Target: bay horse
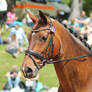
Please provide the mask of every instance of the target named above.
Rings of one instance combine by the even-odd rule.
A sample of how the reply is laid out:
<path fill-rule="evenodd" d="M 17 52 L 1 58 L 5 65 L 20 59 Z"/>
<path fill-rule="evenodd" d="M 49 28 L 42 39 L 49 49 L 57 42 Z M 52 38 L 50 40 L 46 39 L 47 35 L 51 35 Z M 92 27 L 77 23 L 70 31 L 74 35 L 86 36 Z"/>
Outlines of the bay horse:
<path fill-rule="evenodd" d="M 89 51 L 90 47 L 83 41 L 83 43 L 79 36 L 77 36 L 77 38 L 72 34 L 71 34 L 72 32 L 70 31 L 57 21 L 57 20 L 50 18 L 47 16 L 41 11 L 39 11 L 39 17 L 35 16 L 33 13 L 29 12 L 30 17 L 32 20 L 34 24 L 34 25 L 31 32 L 30 33 L 28 39 L 29 37 L 29 45 L 25 55 L 23 64 L 22 65 L 22 70 L 26 78 L 32 78 L 36 76 L 38 72 L 38 70 L 42 68 L 46 63 L 49 64 L 54 64 L 54 65 L 59 82 L 60 86 L 59 87 L 58 92 L 92 92 L 92 54 L 90 50 Z"/>

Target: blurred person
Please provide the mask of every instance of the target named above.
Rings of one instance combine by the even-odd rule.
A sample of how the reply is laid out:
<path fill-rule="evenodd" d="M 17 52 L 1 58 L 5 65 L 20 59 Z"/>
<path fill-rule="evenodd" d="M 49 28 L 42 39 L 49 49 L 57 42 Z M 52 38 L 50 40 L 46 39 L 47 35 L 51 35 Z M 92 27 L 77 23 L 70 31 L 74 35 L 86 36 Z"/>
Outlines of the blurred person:
<path fill-rule="evenodd" d="M 80 17 L 76 18 L 79 20 L 82 20 L 83 21 L 87 19 L 89 17 L 86 16 L 86 12 L 83 10 L 82 9 Z M 85 24 L 79 23 L 80 28 L 82 28 L 84 25 Z"/>
<path fill-rule="evenodd" d="M 64 15 L 64 12 L 62 12 L 59 10 L 57 10 L 56 13 L 56 18 L 61 24 L 62 22 L 63 18 L 62 20 L 62 15 Z"/>
<path fill-rule="evenodd" d="M 87 20 L 87 25 L 88 23 L 91 28 L 92 26 L 92 13 L 91 11 L 89 18 L 87 18 L 86 22 Z"/>
<path fill-rule="evenodd" d="M 85 40 L 86 40 L 89 45 L 92 46 L 92 27 L 90 27 L 87 23 L 82 29 L 80 35 L 81 33 L 81 37 Z"/>
<path fill-rule="evenodd" d="M 83 39 L 87 41 L 88 39 L 87 40 L 88 36 L 88 33 L 90 29 L 89 25 L 86 24 L 81 30 L 80 34 Z"/>
<path fill-rule="evenodd" d="M 11 71 L 6 73 L 6 77 L 8 78 L 8 83 L 11 89 L 12 88 L 17 87 L 19 85 L 21 74 L 22 73 L 18 71 L 18 69 L 17 65 L 15 65 L 13 66 Z"/>
<path fill-rule="evenodd" d="M 16 38 L 16 34 L 12 34 L 9 40 L 8 39 L 8 43 L 6 47 L 6 51 L 12 55 L 13 57 L 17 57 L 18 53 L 19 55 L 20 50 L 19 46 L 18 41 Z"/>
<path fill-rule="evenodd" d="M 37 83 L 39 78 L 39 74 L 36 74 L 38 75 L 34 78 L 29 79 L 25 78 L 26 80 L 25 84 L 26 86 L 26 91 L 28 92 L 32 91 L 30 92 L 36 92 L 35 89 L 37 87 Z"/>
<path fill-rule="evenodd" d="M 73 32 L 77 33 L 75 32 L 79 32 L 79 25 L 75 20 L 75 18 L 72 18 L 71 21 L 69 21 L 68 25 L 69 23 L 69 29 L 70 27 L 73 31 Z"/>
<path fill-rule="evenodd" d="M 0 25 L 2 21 L 6 16 L 7 8 L 7 1 L 5 0 L 0 0 Z"/>
<path fill-rule="evenodd" d="M 62 23 L 65 27 L 69 27 L 68 21 L 67 20 L 63 20 Z"/>
<path fill-rule="evenodd" d="M 6 23 L 8 26 L 9 27 L 13 27 L 15 24 L 17 20 L 15 9 L 15 7 L 13 5 L 10 10 L 10 11 L 7 12 L 7 19 Z"/>
<path fill-rule="evenodd" d="M 25 86 L 24 82 L 21 81 L 19 84 L 20 85 L 16 87 L 11 89 L 10 92 L 25 92 Z"/>
<path fill-rule="evenodd" d="M 10 92 L 10 88 L 8 84 L 8 82 L 7 82 L 2 86 L 2 90 L 0 92 Z"/>
<path fill-rule="evenodd" d="M 7 12 L 7 1 L 5 0 L 0 0 L 0 12 L 5 13 L 3 12 Z"/>
<path fill-rule="evenodd" d="M 82 20 L 76 19 L 76 22 L 83 24 L 88 24 L 91 28 L 92 26 L 92 13 L 90 13 L 88 18 L 86 20 Z"/>
<path fill-rule="evenodd" d="M 78 17 L 79 20 L 83 20 L 87 19 L 86 12 L 83 10 L 82 9 L 80 17 Z"/>
<path fill-rule="evenodd" d="M 2 37 L 2 32 L 0 30 L 0 44 L 4 44 L 3 45 L 8 43 L 8 40 L 3 40 Z"/>
<path fill-rule="evenodd" d="M 24 46 L 27 42 L 28 44 L 28 40 L 25 33 L 23 28 L 18 24 L 15 25 L 16 36 L 20 46 Z"/>
<path fill-rule="evenodd" d="M 16 39 L 18 40 L 19 46 L 24 46 L 27 42 L 28 44 L 28 40 L 26 36 L 23 28 L 22 27 L 22 23 L 20 22 L 21 23 L 17 22 L 16 22 L 15 26 L 10 30 L 9 38 L 12 34 L 16 34 Z"/>
<path fill-rule="evenodd" d="M 87 38 L 87 42 L 92 48 L 92 27 L 89 26 L 88 34 Z"/>
<path fill-rule="evenodd" d="M 1 28 L 0 31 L 2 32 L 3 31 L 2 27 L 2 23 L 3 25 L 6 20 L 7 7 L 7 1 L 5 0 L 0 0 L 0 24 Z"/>
<path fill-rule="evenodd" d="M 26 78 L 25 77 L 26 81 L 25 83 L 26 87 L 26 92 L 40 92 L 40 90 L 44 89 L 48 90 L 48 87 L 47 86 L 42 84 L 42 83 L 38 81 L 39 77 L 39 72 L 35 78 L 28 79 Z"/>

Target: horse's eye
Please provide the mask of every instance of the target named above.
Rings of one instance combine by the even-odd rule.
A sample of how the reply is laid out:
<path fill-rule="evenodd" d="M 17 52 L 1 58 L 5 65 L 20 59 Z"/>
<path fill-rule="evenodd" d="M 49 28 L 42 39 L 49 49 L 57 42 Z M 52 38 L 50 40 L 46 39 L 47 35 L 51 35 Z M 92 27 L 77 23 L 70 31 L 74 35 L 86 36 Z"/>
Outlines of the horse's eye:
<path fill-rule="evenodd" d="M 47 37 L 46 36 L 42 36 L 42 38 L 41 39 L 45 41 L 47 40 Z"/>

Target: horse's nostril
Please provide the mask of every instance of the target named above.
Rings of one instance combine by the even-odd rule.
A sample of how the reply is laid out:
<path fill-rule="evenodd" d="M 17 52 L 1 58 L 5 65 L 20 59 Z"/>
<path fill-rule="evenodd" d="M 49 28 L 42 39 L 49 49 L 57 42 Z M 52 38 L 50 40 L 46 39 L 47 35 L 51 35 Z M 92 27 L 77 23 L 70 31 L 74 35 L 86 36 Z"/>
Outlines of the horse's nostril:
<path fill-rule="evenodd" d="M 28 67 L 26 67 L 25 70 L 26 73 L 32 73 L 32 69 Z"/>

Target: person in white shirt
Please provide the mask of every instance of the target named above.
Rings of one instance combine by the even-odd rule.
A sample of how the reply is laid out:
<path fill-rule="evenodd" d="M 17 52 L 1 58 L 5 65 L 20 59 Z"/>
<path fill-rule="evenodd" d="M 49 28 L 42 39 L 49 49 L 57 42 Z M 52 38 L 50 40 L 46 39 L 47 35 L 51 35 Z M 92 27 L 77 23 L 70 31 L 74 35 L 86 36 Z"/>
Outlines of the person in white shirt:
<path fill-rule="evenodd" d="M 7 10 L 7 4 L 6 0 L 0 0 L 0 30 L 2 33 L 3 29 L 2 25 L 5 24 L 6 19 L 7 17 L 6 18 Z"/>
<path fill-rule="evenodd" d="M 86 25 L 88 24 L 91 28 L 92 26 L 92 11 L 89 15 L 89 17 L 87 19 L 83 20 L 76 19 L 76 22 Z"/>
<path fill-rule="evenodd" d="M 3 11 L 7 11 L 7 4 L 6 0 L 0 0 L 0 12 Z"/>
<path fill-rule="evenodd" d="M 15 33 L 16 35 L 16 37 L 20 46 L 24 46 L 26 42 L 27 44 L 28 42 L 28 40 L 26 36 L 23 28 L 22 27 L 22 23 L 20 22 L 16 22 L 15 27 L 14 25 L 14 29 L 13 27 L 10 32 L 9 37 L 13 34 Z"/>
<path fill-rule="evenodd" d="M 7 4 L 6 0 L 0 0 L 0 25 L 6 17 L 7 8 Z"/>

